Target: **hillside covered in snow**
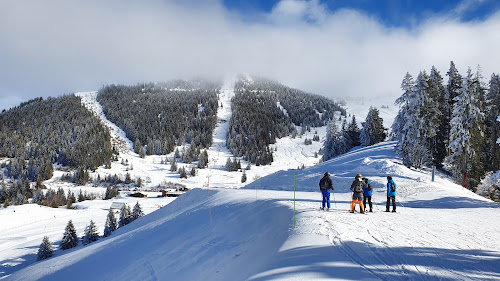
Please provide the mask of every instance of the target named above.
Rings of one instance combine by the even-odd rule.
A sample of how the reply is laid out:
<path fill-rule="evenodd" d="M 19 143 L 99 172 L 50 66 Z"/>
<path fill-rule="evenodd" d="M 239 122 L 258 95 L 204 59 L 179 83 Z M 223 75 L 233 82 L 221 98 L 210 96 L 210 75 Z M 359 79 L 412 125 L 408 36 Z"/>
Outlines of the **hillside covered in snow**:
<path fill-rule="evenodd" d="M 404 167 L 394 153 L 394 143 L 390 142 L 370 147 L 357 149 L 316 166 L 301 171 L 289 170 L 264 177 L 243 189 L 194 189 L 162 208 L 118 230 L 110 236 L 89 246 L 77 248 L 25 268 L 8 276 L 8 280 L 282 280 L 484 280 L 496 280 L 500 278 L 500 226 L 491 221 L 500 214 L 499 206 L 452 183 L 444 175 L 438 175 L 433 183 L 429 172 L 412 170 Z M 374 212 L 369 214 L 349 213 L 350 193 L 348 187 L 357 172 L 369 177 L 374 184 Z M 335 191 L 332 197 L 332 208 L 329 212 L 319 210 L 320 194 L 316 187 L 320 177 L 326 170 L 331 173 Z M 398 186 L 397 213 L 385 213 L 385 178 L 391 174 Z"/>

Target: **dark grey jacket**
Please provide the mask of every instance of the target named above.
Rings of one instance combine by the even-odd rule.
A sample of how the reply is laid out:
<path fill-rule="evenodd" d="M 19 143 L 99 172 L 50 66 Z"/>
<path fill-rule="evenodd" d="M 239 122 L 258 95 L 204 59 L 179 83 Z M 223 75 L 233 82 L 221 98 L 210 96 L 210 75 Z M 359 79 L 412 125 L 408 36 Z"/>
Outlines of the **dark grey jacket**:
<path fill-rule="evenodd" d="M 319 184 L 320 190 L 333 190 L 332 180 L 331 180 L 329 176 L 325 176 L 320 180 Z"/>
<path fill-rule="evenodd" d="M 363 191 L 363 187 L 367 188 L 368 187 L 366 183 L 363 180 L 359 179 L 355 179 L 351 185 L 351 186 L 350 190 L 356 193 L 362 193 Z"/>

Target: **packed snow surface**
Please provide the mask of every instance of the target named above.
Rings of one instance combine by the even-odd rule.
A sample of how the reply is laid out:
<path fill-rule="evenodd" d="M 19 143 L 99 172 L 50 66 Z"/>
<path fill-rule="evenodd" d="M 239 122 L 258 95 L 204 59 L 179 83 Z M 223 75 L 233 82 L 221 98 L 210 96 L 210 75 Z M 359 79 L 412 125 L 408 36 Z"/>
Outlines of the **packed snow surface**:
<path fill-rule="evenodd" d="M 412 170 L 403 166 L 394 153 L 394 141 L 355 150 L 308 169 L 283 171 L 257 180 L 243 189 L 203 188 L 194 189 L 165 206 L 119 229 L 110 236 L 87 246 L 65 251 L 57 251 L 55 257 L 34 264 L 5 277 L 9 280 L 496 280 L 500 279 L 500 227 L 496 220 L 500 213 L 498 205 L 476 195 L 438 174 L 433 183 L 429 171 Z M 374 186 L 374 212 L 369 214 L 349 213 L 351 199 L 350 184 L 357 173 L 369 177 Z M 331 211 L 319 211 L 321 196 L 317 187 L 319 179 L 327 171 L 331 173 L 334 187 Z M 397 213 L 385 213 L 385 178 L 390 174 L 398 185 Z"/>

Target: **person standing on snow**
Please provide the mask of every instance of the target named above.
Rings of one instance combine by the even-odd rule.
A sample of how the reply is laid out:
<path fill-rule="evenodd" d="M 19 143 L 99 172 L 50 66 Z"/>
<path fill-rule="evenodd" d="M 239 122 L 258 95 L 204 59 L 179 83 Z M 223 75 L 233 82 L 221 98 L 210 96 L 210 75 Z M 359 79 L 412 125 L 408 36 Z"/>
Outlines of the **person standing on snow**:
<path fill-rule="evenodd" d="M 364 208 L 365 210 L 362 200 L 363 202 L 363 189 L 366 185 L 364 181 L 362 180 L 362 176 L 361 174 L 357 174 L 354 181 L 353 182 L 350 189 L 353 193 L 351 209 L 351 213 L 354 213 L 356 202 L 360 205 L 361 213 L 364 213 Z"/>
<path fill-rule="evenodd" d="M 324 176 L 320 179 L 319 186 L 322 193 L 322 205 L 321 210 L 324 210 L 325 206 L 326 203 L 328 211 L 330 208 L 330 190 L 334 190 L 332 183 L 329 172 L 325 172 Z"/>
<path fill-rule="evenodd" d="M 386 208 L 386 212 L 389 212 L 390 202 L 391 201 L 392 201 L 392 205 L 393 207 L 392 212 L 396 212 L 396 203 L 395 199 L 396 195 L 396 185 L 391 176 L 387 176 L 388 183 L 387 184 L 387 197 Z"/>
<path fill-rule="evenodd" d="M 363 186 L 363 204 L 365 208 L 367 207 L 366 203 L 368 199 L 369 208 L 370 206 L 369 212 L 373 212 L 372 205 L 372 195 L 373 189 L 371 183 L 368 178 L 362 178 L 362 179 L 365 183 L 366 186 Z"/>

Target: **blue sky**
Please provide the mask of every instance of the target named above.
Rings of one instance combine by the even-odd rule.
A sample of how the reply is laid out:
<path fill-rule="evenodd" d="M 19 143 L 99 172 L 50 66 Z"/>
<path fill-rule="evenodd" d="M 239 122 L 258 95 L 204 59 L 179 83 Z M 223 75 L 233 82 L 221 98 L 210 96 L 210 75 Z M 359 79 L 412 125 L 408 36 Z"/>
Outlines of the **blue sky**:
<path fill-rule="evenodd" d="M 238 1 L 230 0 L 54 0 L 48 1 L 30 0 L 0 1 L 0 111 L 36 97 L 58 96 L 79 91 L 97 90 L 106 84 L 132 84 L 198 77 L 219 78 L 229 73 L 255 74 L 275 79 L 289 86 L 336 99 L 347 97 L 368 105 L 374 101 L 390 104 L 401 95 L 400 83 L 407 71 L 415 77 L 421 71 L 436 67 L 444 77 L 452 60 L 462 74 L 480 65 L 486 81 L 492 73 L 500 73 L 500 0 L 427 1 L 407 0 L 242 0 Z"/>
<path fill-rule="evenodd" d="M 483 20 L 499 10 L 500 8 L 500 1 L 496 0 L 469 0 L 465 1 L 449 0 L 323 0 L 318 2 L 326 6 L 329 10 L 333 12 L 339 9 L 355 9 L 375 18 L 380 22 L 389 27 L 410 27 L 420 23 L 430 16 L 436 16 L 456 13 L 456 17 L 465 22 Z M 269 13 L 281 0 L 223 0 L 224 6 L 231 10 L 237 11 L 244 14 L 249 12 L 250 16 L 256 13 Z M 463 11 L 455 11 L 462 6 Z"/>

